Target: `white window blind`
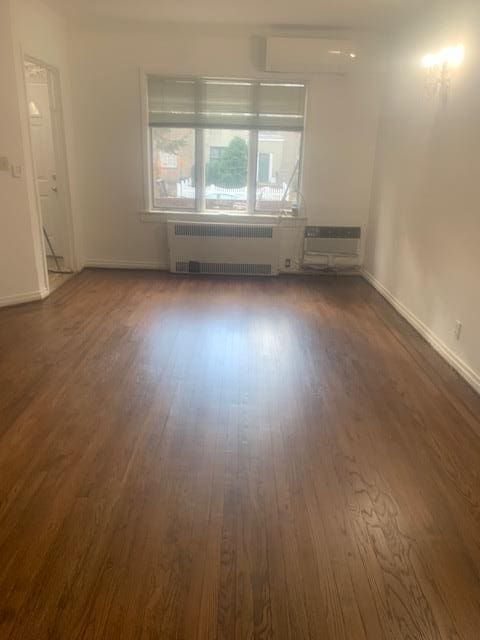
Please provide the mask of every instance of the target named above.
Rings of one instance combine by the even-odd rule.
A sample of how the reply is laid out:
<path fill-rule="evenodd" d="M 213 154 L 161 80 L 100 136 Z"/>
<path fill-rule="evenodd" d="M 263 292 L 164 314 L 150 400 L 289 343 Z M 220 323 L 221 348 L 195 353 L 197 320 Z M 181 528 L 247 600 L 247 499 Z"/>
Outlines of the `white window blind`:
<path fill-rule="evenodd" d="M 240 80 L 210 79 L 179 79 L 149 75 L 148 80 L 148 94 L 149 122 L 151 126 L 260 129 L 302 130 L 304 125 L 305 85 L 300 83 L 282 83 Z"/>

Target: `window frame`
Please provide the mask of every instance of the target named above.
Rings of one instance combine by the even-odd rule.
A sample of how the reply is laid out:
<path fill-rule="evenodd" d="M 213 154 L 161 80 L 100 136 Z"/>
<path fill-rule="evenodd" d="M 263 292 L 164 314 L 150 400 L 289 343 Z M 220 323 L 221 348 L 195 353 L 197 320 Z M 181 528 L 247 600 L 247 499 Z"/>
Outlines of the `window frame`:
<path fill-rule="evenodd" d="M 257 209 L 258 159 L 258 141 L 260 132 L 270 131 L 274 132 L 280 130 L 274 127 L 250 128 L 238 127 L 249 133 L 247 178 L 247 207 L 245 212 L 238 212 L 230 210 L 215 210 L 206 208 L 205 199 L 205 171 L 204 142 L 204 131 L 211 127 L 182 127 L 194 131 L 195 145 L 195 208 L 177 207 L 173 203 L 167 207 L 155 207 L 153 165 L 153 130 L 175 128 L 173 125 L 148 125 L 148 103 L 147 76 L 150 72 L 142 72 L 142 84 L 144 124 L 144 146 L 147 150 L 144 155 L 145 189 L 146 202 L 149 211 L 156 213 L 169 212 L 202 215 L 220 213 L 230 215 L 280 215 L 284 209 L 280 207 L 280 200 L 278 210 L 267 212 Z M 305 124 L 302 129 L 284 127 L 281 131 L 296 131 L 300 133 L 298 178 L 298 192 L 302 192 L 303 173 Z M 305 109 L 304 121 L 305 123 L 308 98 L 308 81 L 295 79 L 287 80 L 284 82 L 300 83 L 305 86 Z M 230 129 L 235 128 L 226 126 L 221 128 Z M 297 207 L 300 201 L 298 197 L 296 201 Z M 269 81 L 262 77 L 261 81 Z"/>

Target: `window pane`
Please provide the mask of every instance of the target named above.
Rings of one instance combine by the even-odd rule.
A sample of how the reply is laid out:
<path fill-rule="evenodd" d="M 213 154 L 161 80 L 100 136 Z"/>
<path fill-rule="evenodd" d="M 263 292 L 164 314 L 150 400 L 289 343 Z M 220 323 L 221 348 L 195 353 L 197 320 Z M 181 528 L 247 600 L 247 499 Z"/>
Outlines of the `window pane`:
<path fill-rule="evenodd" d="M 272 179 L 271 177 L 272 161 L 272 153 L 259 152 L 258 157 L 258 183 L 263 184 L 269 184 Z"/>
<path fill-rule="evenodd" d="M 204 131 L 205 184 L 205 191 L 206 209 L 246 211 L 247 207 L 248 144 L 249 132 L 241 130 L 208 129 Z"/>
<path fill-rule="evenodd" d="M 258 141 L 256 211 L 278 211 L 282 209 L 292 210 L 292 205 L 298 204 L 298 194 L 301 133 L 296 131 L 260 131 Z"/>
<path fill-rule="evenodd" d="M 152 132 L 153 185 L 154 207 L 161 208 L 176 208 L 195 209 L 195 129 L 155 127 Z"/>

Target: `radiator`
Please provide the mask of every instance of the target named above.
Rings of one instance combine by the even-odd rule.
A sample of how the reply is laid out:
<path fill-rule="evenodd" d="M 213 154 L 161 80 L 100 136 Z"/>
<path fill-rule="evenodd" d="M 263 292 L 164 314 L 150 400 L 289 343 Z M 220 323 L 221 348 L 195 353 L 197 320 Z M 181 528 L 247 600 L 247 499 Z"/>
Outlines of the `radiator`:
<path fill-rule="evenodd" d="M 184 222 L 168 221 L 168 240 L 170 259 L 170 272 L 178 273 L 223 274 L 232 275 L 265 276 L 278 275 L 278 244 L 277 239 L 278 227 L 274 225 L 203 222 Z"/>

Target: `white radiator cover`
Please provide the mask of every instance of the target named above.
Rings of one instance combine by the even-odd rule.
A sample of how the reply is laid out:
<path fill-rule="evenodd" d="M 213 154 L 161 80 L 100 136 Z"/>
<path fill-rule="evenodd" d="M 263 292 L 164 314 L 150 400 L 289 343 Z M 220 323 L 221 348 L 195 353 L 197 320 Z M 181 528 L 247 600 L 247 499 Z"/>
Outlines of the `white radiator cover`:
<path fill-rule="evenodd" d="M 212 274 L 278 276 L 278 225 L 262 224 L 246 224 L 222 222 L 189 222 L 167 221 L 170 268 L 172 273 L 205 273 Z"/>

